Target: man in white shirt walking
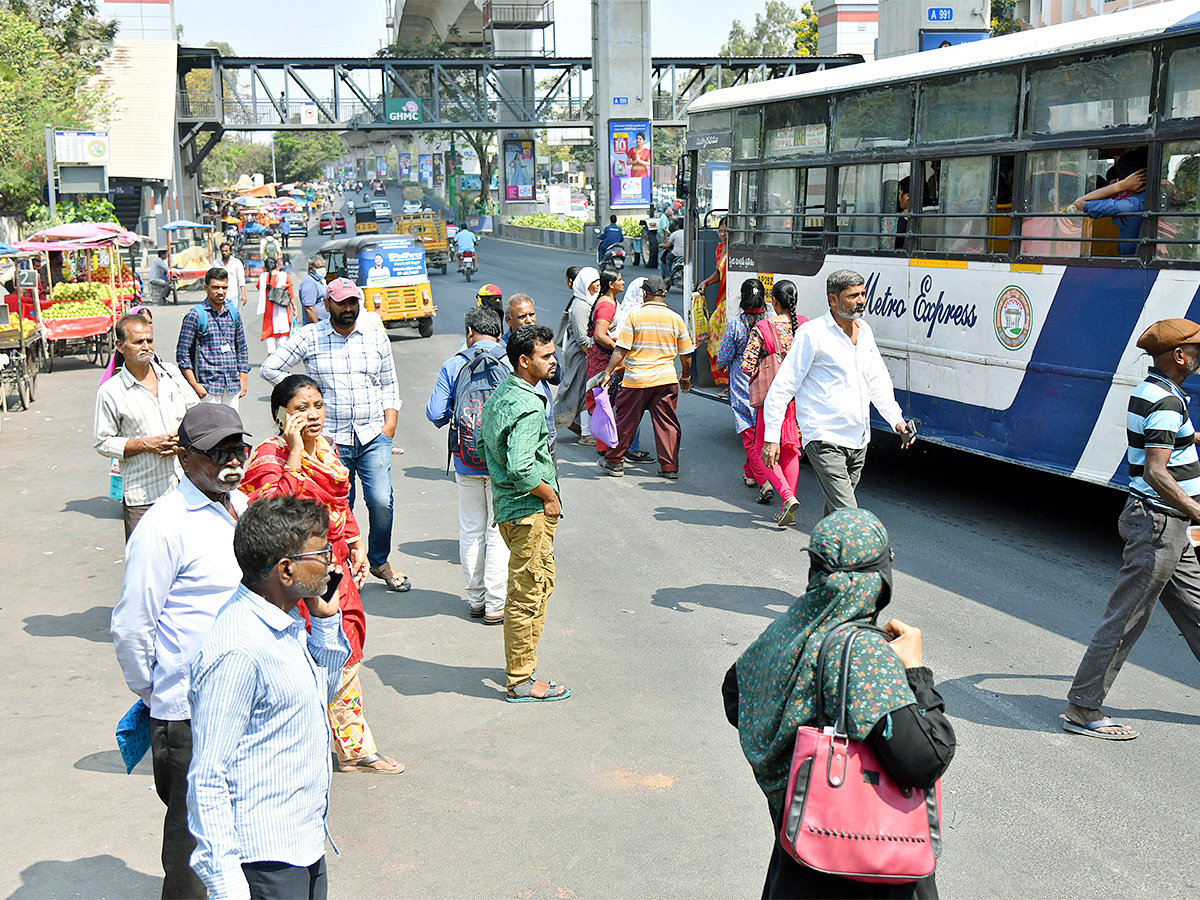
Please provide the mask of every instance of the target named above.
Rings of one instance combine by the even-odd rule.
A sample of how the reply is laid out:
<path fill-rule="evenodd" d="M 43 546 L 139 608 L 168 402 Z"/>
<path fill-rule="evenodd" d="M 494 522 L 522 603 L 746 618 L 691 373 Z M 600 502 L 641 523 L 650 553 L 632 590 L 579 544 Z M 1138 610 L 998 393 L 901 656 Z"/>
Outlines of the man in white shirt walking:
<path fill-rule="evenodd" d="M 247 302 L 246 277 L 243 261 L 232 255 L 232 248 L 228 242 L 223 242 L 220 247 L 221 260 L 220 265 L 228 272 L 228 286 L 227 297 L 237 298 L 239 306 L 245 306 Z"/>
<path fill-rule="evenodd" d="M 247 506 L 246 496 L 236 489 L 242 479 L 248 451 L 245 432 L 237 412 L 224 404 L 198 404 L 187 411 L 178 429 L 179 459 L 184 474 L 177 489 L 165 495 L 149 509 L 127 545 L 125 576 L 120 599 L 111 617 L 111 634 L 127 684 L 149 707 L 155 790 L 166 805 L 161 857 L 165 875 L 162 898 L 206 898 L 206 889 L 188 863 L 196 843 L 187 822 L 187 777 L 192 754 L 191 712 L 188 696 L 191 662 L 209 632 L 218 611 L 233 594 L 243 576 L 232 551 L 236 518 Z"/>
<path fill-rule="evenodd" d="M 763 408 L 765 423 L 762 459 L 769 469 L 779 460 L 781 428 L 788 404 L 793 398 L 804 451 L 809 459 L 824 495 L 824 516 L 844 507 L 857 508 L 855 491 L 861 475 L 870 436 L 869 408 L 872 403 L 897 434 L 909 436 L 909 427 L 895 398 L 893 386 L 869 325 L 862 319 L 866 308 L 866 294 L 863 276 L 845 268 L 827 277 L 828 315 L 804 323 L 797 331 L 791 349 L 772 383 Z"/>

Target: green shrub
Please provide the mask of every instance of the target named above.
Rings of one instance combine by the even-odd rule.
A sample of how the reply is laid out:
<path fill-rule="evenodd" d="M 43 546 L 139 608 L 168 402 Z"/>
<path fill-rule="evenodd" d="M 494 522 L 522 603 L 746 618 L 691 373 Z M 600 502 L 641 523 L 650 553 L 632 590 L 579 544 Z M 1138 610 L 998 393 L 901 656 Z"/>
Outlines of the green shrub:
<path fill-rule="evenodd" d="M 531 215 L 510 218 L 509 224 L 516 226 L 581 233 L 584 228 L 584 221 L 580 219 L 543 213 L 539 213 Z"/>

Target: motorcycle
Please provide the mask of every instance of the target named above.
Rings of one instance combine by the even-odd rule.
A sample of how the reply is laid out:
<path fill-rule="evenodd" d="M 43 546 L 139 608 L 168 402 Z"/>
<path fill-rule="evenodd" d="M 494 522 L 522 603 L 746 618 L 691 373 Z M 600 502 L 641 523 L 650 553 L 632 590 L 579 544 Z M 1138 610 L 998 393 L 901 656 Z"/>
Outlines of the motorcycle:
<path fill-rule="evenodd" d="M 470 283 L 472 275 L 476 267 L 475 262 L 475 255 L 473 251 L 463 251 L 460 255 L 460 268 L 464 275 L 466 282 Z"/>
<path fill-rule="evenodd" d="M 684 263 L 681 258 L 673 258 L 665 283 L 668 291 L 677 284 L 682 286 L 683 282 L 683 275 Z"/>
<path fill-rule="evenodd" d="M 608 268 L 620 271 L 625 267 L 626 259 L 626 252 L 623 245 L 618 244 L 611 247 L 605 252 L 601 261 L 601 268 Z"/>
<path fill-rule="evenodd" d="M 151 302 L 164 306 L 169 296 L 172 305 L 178 305 L 178 290 L 179 276 L 171 271 L 166 282 L 153 281 L 149 282 Z"/>

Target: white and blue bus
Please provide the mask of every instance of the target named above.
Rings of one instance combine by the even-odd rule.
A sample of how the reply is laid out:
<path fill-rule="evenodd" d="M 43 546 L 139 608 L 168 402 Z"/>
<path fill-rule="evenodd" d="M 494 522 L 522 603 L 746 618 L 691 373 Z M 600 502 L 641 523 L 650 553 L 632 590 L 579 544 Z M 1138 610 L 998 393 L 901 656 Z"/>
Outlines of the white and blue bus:
<path fill-rule="evenodd" d="M 1152 321 L 1181 315 L 1200 322 L 1200 0 L 1177 1 L 934 51 L 710 92 L 690 106 L 686 174 L 688 247 L 728 208 L 727 291 L 732 316 L 742 281 L 758 275 L 797 282 L 802 313 L 812 318 L 826 313 L 824 277 L 835 269 L 854 268 L 868 280 L 868 316 L 907 416 L 919 421 L 921 436 L 945 445 L 1100 484 L 1125 485 L 1126 407 L 1130 391 L 1144 376 L 1147 360 L 1134 342 Z M 1145 158 L 1144 210 L 1121 218 L 1092 218 L 1077 211 L 1074 200 L 1112 181 L 1125 163 Z M 684 274 L 688 286 L 698 281 L 693 258 Z M 1199 378 L 1185 387 L 1195 404 Z"/>

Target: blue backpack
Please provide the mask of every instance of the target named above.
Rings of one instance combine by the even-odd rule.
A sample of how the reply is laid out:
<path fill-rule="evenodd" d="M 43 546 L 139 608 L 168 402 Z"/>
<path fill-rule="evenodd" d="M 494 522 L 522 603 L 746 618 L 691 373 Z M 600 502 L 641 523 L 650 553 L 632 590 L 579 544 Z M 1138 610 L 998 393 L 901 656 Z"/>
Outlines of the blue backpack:
<path fill-rule="evenodd" d="M 197 339 L 192 346 L 190 356 L 193 372 L 198 371 L 198 360 L 199 338 L 206 334 L 209 323 L 209 312 L 204 304 L 199 304 L 193 308 L 197 315 Z M 230 313 L 235 330 L 239 320 L 239 314 L 236 306 L 227 303 L 226 308 Z"/>
<path fill-rule="evenodd" d="M 480 449 L 483 406 L 499 384 L 506 379 L 510 371 L 505 362 L 505 352 L 503 346 L 488 350 L 464 351 L 458 354 L 467 360 L 456 377 L 453 389 L 453 410 L 450 426 L 449 440 L 451 453 L 457 453 L 465 465 L 482 469 L 487 467 Z"/>

